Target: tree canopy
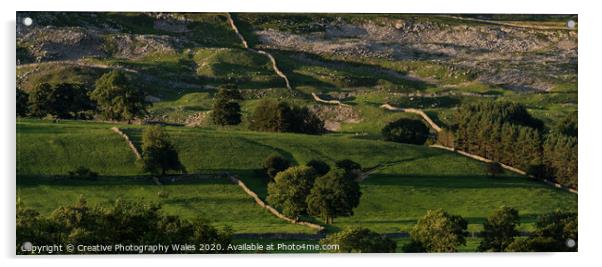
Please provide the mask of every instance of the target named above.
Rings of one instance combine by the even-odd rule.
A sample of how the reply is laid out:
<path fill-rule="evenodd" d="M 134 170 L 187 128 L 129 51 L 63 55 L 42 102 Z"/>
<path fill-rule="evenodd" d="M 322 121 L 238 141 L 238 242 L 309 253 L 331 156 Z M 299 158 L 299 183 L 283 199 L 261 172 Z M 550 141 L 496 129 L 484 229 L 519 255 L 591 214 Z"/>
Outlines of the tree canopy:
<path fill-rule="evenodd" d="M 578 239 L 578 223 L 577 214 L 570 212 L 554 211 L 540 216 L 536 224 L 536 229 L 527 239 L 515 239 L 506 249 L 506 251 L 517 252 L 575 252 L 579 249 L 577 247 Z"/>
<path fill-rule="evenodd" d="M 315 216 L 319 216 L 324 219 L 327 223 L 332 223 L 334 218 L 344 216 L 353 216 L 353 209 L 359 205 L 361 194 L 359 184 L 355 181 L 354 176 L 344 170 L 336 168 L 332 170 L 325 175 L 317 178 L 312 189 L 307 197 L 307 201 L 308 213 Z"/>
<path fill-rule="evenodd" d="M 214 124 L 223 126 L 226 125 L 236 125 L 241 123 L 242 119 L 241 109 L 240 104 L 236 101 L 242 100 L 242 96 L 238 90 L 222 88 L 221 87 L 215 96 L 211 115 Z"/>
<path fill-rule="evenodd" d="M 126 120 L 128 121 L 146 114 L 149 103 L 145 101 L 145 95 L 143 91 L 136 86 L 132 78 L 126 72 L 119 70 L 114 70 L 101 76 L 95 83 L 95 89 L 91 92 L 90 96 L 92 100 L 96 101 L 98 109 L 103 116 L 110 120 Z"/>
<path fill-rule="evenodd" d="M 34 87 L 28 96 L 28 109 L 31 115 L 37 117 L 43 117 L 49 115 L 61 118 L 77 118 L 79 112 L 93 109 L 84 87 L 80 84 L 63 83 L 57 84 L 41 83 Z M 20 97 L 24 97 L 22 93 Z"/>
<path fill-rule="evenodd" d="M 268 194 L 267 201 L 273 206 L 281 210 L 283 214 L 290 217 L 297 218 L 301 215 L 306 213 L 307 208 L 306 199 L 313 185 L 317 175 L 316 171 L 313 168 L 305 166 L 295 166 L 288 169 L 277 174 L 273 182 L 268 183 Z"/>
<path fill-rule="evenodd" d="M 576 114 L 573 119 L 568 118 L 563 130 L 546 132 L 541 121 L 532 117 L 523 105 L 515 103 L 487 101 L 462 105 L 455 113 L 454 133 L 454 145 L 456 149 L 479 155 L 488 159 L 524 170 L 537 177 L 549 179 L 570 187 L 577 188 L 577 138 L 569 134 L 573 133 L 572 126 L 576 127 Z"/>
<path fill-rule="evenodd" d="M 364 228 L 355 227 L 353 228 L 347 228 L 342 231 L 328 235 L 328 236 L 319 242 L 324 245 L 335 244 L 339 245 L 338 250 L 332 252 L 363 253 L 394 253 L 397 246 L 394 241 L 368 229 Z"/>
<path fill-rule="evenodd" d="M 509 207 L 501 207 L 495 211 L 489 216 L 484 224 L 483 238 L 478 248 L 479 251 L 484 251 L 499 252 L 503 251 L 514 241 L 514 237 L 519 234 L 516 228 L 520 223 L 520 218 L 517 210 Z"/>
<path fill-rule="evenodd" d="M 324 133 L 324 122 L 306 107 L 300 107 L 289 104 L 285 102 L 279 102 L 268 99 L 264 99 L 258 104 L 250 118 L 250 129 L 259 131 L 280 132 L 290 132 L 310 134 L 320 134 Z"/>
<path fill-rule="evenodd" d="M 467 222 L 461 217 L 456 215 L 452 215 L 440 209 L 436 210 L 431 210 L 427 211 L 426 215 L 419 220 L 410 233 L 411 241 L 403 250 L 407 252 L 455 252 L 458 246 L 466 244 L 467 228 Z"/>
<path fill-rule="evenodd" d="M 330 167 L 326 162 L 319 160 L 313 159 L 306 163 L 306 166 L 312 167 L 317 173 L 320 176 L 324 175 L 330 171 Z"/>
<path fill-rule="evenodd" d="M 264 160 L 263 165 L 263 172 L 268 176 L 269 180 L 273 180 L 274 178 L 278 173 L 283 171 L 287 169 L 291 166 L 291 162 L 287 159 L 277 154 L 271 154 Z"/>
<path fill-rule="evenodd" d="M 160 174 L 165 175 L 167 171 L 171 170 L 184 172 L 185 168 L 181 163 L 177 151 L 170 141 L 168 135 L 161 126 L 154 125 L 145 128 L 143 132 L 142 141 L 142 152 L 143 168 L 145 172 L 149 172 L 155 174 L 161 173 Z"/>
<path fill-rule="evenodd" d="M 107 207 L 89 206 L 83 197 L 77 203 L 58 208 L 45 217 L 35 210 L 25 207 L 19 201 L 17 205 L 16 226 L 17 254 L 23 254 L 30 253 L 19 248 L 25 242 L 30 242 L 34 244 L 88 245 L 97 244 L 101 245 L 126 244 L 151 245 L 160 243 L 179 244 L 187 243 L 191 244 L 214 243 L 226 248 L 231 242 L 232 231 L 230 229 L 218 230 L 201 218 L 189 219 L 183 219 L 177 216 L 170 216 L 162 214 L 160 206 L 152 203 L 130 202 L 119 199 Z M 224 253 L 221 251 L 203 251 L 207 253 Z M 185 253 L 181 251 L 170 251 L 170 253 Z"/>
<path fill-rule="evenodd" d="M 429 136 L 429 130 L 427 126 L 420 120 L 411 119 L 405 118 L 401 118 L 386 125 L 382 130 L 382 134 L 385 140 L 388 141 L 421 145 L 425 143 L 425 142 Z"/>
<path fill-rule="evenodd" d="M 17 88 L 16 91 L 16 110 L 17 116 L 27 116 L 29 112 L 29 108 L 28 104 L 29 94 L 21 89 Z"/>

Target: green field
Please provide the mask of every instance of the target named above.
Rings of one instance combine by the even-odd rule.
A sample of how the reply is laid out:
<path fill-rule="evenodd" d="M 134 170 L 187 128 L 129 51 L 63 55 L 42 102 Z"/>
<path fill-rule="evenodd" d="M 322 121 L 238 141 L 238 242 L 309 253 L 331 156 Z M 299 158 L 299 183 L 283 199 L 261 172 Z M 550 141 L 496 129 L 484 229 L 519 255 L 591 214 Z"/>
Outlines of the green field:
<path fill-rule="evenodd" d="M 58 180 L 42 181 L 36 176 L 24 178 L 19 176 L 17 195 L 26 206 L 37 210 L 44 214 L 49 213 L 57 207 L 75 203 L 80 196 L 84 196 L 89 203 L 94 204 L 107 205 L 118 199 L 159 203 L 166 214 L 182 216 L 190 219 L 200 217 L 219 227 L 229 226 L 237 233 L 262 233 L 266 232 L 301 233 L 313 233 L 312 229 L 297 225 L 285 223 L 257 206 L 251 197 L 247 195 L 236 185 L 230 183 L 224 179 L 200 179 L 190 183 L 186 182 L 172 184 L 161 186 L 156 185 L 149 179 L 137 179 L 121 177 L 102 178 L 98 181 L 89 181 Z M 167 192 L 168 196 L 163 198 L 159 196 L 158 192 Z"/>
<path fill-rule="evenodd" d="M 495 179 L 485 175 L 483 164 L 448 151 L 420 146 L 400 144 L 375 140 L 357 139 L 352 135 L 336 135 L 314 136 L 295 134 L 236 131 L 175 127 L 166 127 L 175 144 L 182 162 L 190 173 L 235 173 L 263 198 L 266 194 L 266 182 L 256 172 L 264 158 L 274 152 L 290 159 L 298 165 L 315 158 L 331 163 L 337 160 L 348 158 L 358 162 L 365 168 L 384 165 L 361 183 L 362 198 L 352 217 L 334 219 L 335 223 L 327 228 L 330 232 L 348 226 L 363 226 L 382 233 L 390 233 L 410 230 L 413 224 L 429 209 L 442 208 L 453 214 L 461 215 L 469 221 L 469 231 L 479 231 L 484 220 L 494 209 L 504 205 L 516 208 L 521 213 L 523 230 L 532 230 L 536 216 L 557 209 L 577 212 L 577 196 L 530 179 L 508 173 Z M 259 207 L 238 187 L 220 179 L 195 179 L 158 186 L 140 173 L 133 154 L 120 136 L 110 130 L 111 124 L 103 123 L 62 121 L 58 123 L 34 120 L 19 120 L 17 124 L 18 165 L 17 170 L 18 197 L 26 204 L 43 212 L 49 212 L 58 206 L 73 203 L 81 194 L 93 203 L 109 203 L 117 198 L 146 200 L 161 202 L 167 213 L 189 217 L 202 216 L 220 226 L 229 225 L 241 233 L 290 232 L 312 232 L 310 229 L 280 221 Z M 67 180 L 63 175 L 80 166 L 87 167 L 101 174 L 98 181 Z M 141 126 L 121 125 L 121 127 L 137 145 L 140 141 Z M 168 191 L 168 198 L 160 198 L 157 193 L 162 190 Z"/>

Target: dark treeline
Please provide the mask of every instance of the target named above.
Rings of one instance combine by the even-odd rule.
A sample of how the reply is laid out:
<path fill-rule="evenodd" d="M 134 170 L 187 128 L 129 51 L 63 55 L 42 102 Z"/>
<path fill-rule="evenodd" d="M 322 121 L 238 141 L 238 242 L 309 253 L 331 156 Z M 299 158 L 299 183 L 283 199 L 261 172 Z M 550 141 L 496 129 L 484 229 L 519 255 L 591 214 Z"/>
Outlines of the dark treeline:
<path fill-rule="evenodd" d="M 227 253 L 226 248 L 231 242 L 232 231 L 228 228 L 221 230 L 215 228 L 200 218 L 190 220 L 163 214 L 159 205 L 118 200 L 108 207 L 94 206 L 88 205 L 84 199 L 80 198 L 78 202 L 72 205 L 58 208 L 48 215 L 42 216 L 35 210 L 24 207 L 21 203 L 17 204 L 16 228 L 17 254 L 25 254 L 32 253 L 20 247 L 25 241 L 37 246 L 48 245 L 63 245 L 70 244 L 76 247 L 80 245 L 110 245 L 117 244 L 152 245 L 161 243 L 166 244 L 219 244 L 223 250 L 217 251 L 188 251 L 188 253 Z M 111 254 L 125 253 L 138 253 L 137 251 L 129 252 L 104 252 Z M 103 253 L 101 252 L 91 252 L 73 251 L 77 254 L 94 253 Z M 171 250 L 167 253 L 187 253 L 187 252 Z M 56 253 L 70 253 L 64 250 Z"/>
<path fill-rule="evenodd" d="M 83 84 L 73 83 L 61 83 L 57 84 L 39 83 L 30 92 L 25 92 L 20 88 L 16 88 L 17 115 L 24 117 L 51 117 L 61 119 L 92 119 L 98 116 L 108 120 L 129 121 L 142 117 L 147 114 L 147 109 L 150 103 L 145 100 L 145 93 L 137 83 L 133 76 L 123 71 L 115 70 L 104 74 L 97 79 L 93 88 L 87 88 Z"/>
<path fill-rule="evenodd" d="M 250 118 L 250 124 L 249 129 L 257 131 L 280 132 L 289 132 L 311 134 L 321 134 L 325 132 L 324 123 L 320 118 L 306 107 L 300 107 L 295 105 L 291 105 L 286 102 L 278 102 L 274 100 L 264 99 L 258 104 Z"/>
<path fill-rule="evenodd" d="M 485 102 L 467 104 L 458 109 L 455 115 L 455 123 L 452 127 L 454 134 L 454 145 L 456 149 L 479 155 L 494 161 L 506 164 L 524 170 L 537 177 L 550 179 L 567 186 L 577 188 L 577 136 L 576 119 L 568 119 L 558 127 L 554 129 L 545 129 L 541 121 L 532 117 L 523 105 L 515 103 L 489 101 Z"/>

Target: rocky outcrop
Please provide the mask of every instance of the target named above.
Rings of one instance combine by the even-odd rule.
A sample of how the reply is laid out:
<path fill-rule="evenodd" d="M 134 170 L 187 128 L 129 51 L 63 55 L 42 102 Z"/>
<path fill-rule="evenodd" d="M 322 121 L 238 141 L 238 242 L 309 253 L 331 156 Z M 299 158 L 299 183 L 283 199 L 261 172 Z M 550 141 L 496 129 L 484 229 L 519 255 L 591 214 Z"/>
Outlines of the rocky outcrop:
<path fill-rule="evenodd" d="M 250 51 L 261 54 L 267 57 L 270 61 L 273 69 L 276 74 L 284 80 L 287 88 L 292 91 L 292 87 L 288 78 L 279 68 L 275 59 L 271 54 L 265 51 L 251 48 L 249 47 L 248 43 L 244 37 L 240 32 L 237 27 L 234 21 L 229 13 L 226 13 L 228 22 L 231 27 L 240 40 L 244 48 L 248 49 Z"/>
<path fill-rule="evenodd" d="M 172 54 L 176 53 L 177 49 L 181 47 L 181 40 L 174 37 L 162 35 L 152 35 L 146 34 L 142 35 L 138 34 L 118 34 L 107 37 L 106 43 L 107 51 L 112 54 L 113 57 L 120 58 L 137 59 L 153 54 Z"/>
<path fill-rule="evenodd" d="M 333 132 L 340 131 L 342 123 L 358 123 L 361 121 L 361 117 L 359 113 L 353 110 L 352 106 L 344 104 L 336 104 L 325 102 L 318 101 L 318 102 L 327 104 L 326 105 L 320 104 L 311 106 L 310 111 L 317 115 L 325 124 L 324 126 L 326 130 Z M 333 101 L 339 101 L 337 100 L 330 100 Z"/>
<path fill-rule="evenodd" d="M 391 60 L 411 60 L 430 61 L 434 64 L 445 62 L 451 70 L 461 74 L 475 75 L 473 79 L 495 85 L 505 85 L 509 88 L 519 90 L 547 90 L 551 88 L 550 79 L 557 79 L 563 75 L 576 75 L 577 49 L 577 32 L 564 29 L 542 29 L 523 27 L 516 27 L 504 24 L 468 23 L 443 23 L 437 20 L 405 18 L 407 19 L 383 19 L 378 21 L 366 20 L 359 22 L 348 22 L 343 19 L 336 20 L 323 25 L 324 31 L 301 33 L 293 33 L 270 29 L 263 29 L 255 32 L 260 42 L 259 47 L 305 52 L 342 58 L 371 58 Z"/>
<path fill-rule="evenodd" d="M 25 32 L 20 36 L 18 36 L 18 43 L 26 47 L 33 56 L 40 59 L 39 61 L 58 60 L 76 60 L 85 57 L 97 57 L 107 55 L 103 49 L 103 40 L 101 36 L 98 32 L 78 27 L 61 27 L 47 26 L 34 28 Z"/>

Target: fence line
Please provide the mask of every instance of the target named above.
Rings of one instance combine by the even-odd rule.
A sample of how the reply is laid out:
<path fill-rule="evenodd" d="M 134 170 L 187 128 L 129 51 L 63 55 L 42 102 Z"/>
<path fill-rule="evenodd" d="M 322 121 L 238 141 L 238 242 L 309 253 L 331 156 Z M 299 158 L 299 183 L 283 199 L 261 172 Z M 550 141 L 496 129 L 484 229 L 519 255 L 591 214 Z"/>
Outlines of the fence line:
<path fill-rule="evenodd" d="M 344 106 L 348 106 L 350 105 L 340 102 L 342 101 L 336 100 L 325 100 L 321 98 L 316 94 L 312 92 L 311 94 L 313 98 L 316 102 L 320 102 L 322 103 L 338 105 Z"/>
<path fill-rule="evenodd" d="M 380 106 L 382 108 L 393 111 L 399 111 L 416 114 L 422 117 L 431 127 L 433 129 L 437 132 L 441 132 L 442 130 L 426 113 L 419 109 L 409 108 L 403 108 L 395 107 L 387 103 Z"/>
<path fill-rule="evenodd" d="M 227 20 L 230 26 L 233 30 L 240 40 L 244 48 L 250 51 L 261 54 L 267 57 L 271 61 L 274 72 L 280 77 L 284 80 L 287 88 L 292 91 L 292 87 L 287 76 L 278 68 L 276 60 L 271 54 L 263 50 L 254 49 L 249 47 L 248 43 L 235 24 L 230 14 L 231 13 L 226 13 Z"/>
<path fill-rule="evenodd" d="M 128 145 L 135 155 L 138 160 L 142 159 L 141 155 L 137 149 L 128 136 L 124 133 L 118 128 L 116 127 L 112 127 L 111 130 L 115 132 L 121 136 L 123 138 L 124 138 Z"/>
<path fill-rule="evenodd" d="M 462 155 L 482 162 L 489 163 L 494 162 L 491 160 L 478 155 L 473 154 L 460 150 L 455 149 L 450 147 L 439 145 L 430 145 L 430 147 L 447 150 L 453 152 L 455 152 Z M 562 185 L 546 179 L 537 179 L 542 181 L 547 184 L 555 187 L 561 189 L 577 194 L 579 192 L 573 188 L 567 187 Z M 501 167 L 512 172 L 527 176 L 531 178 L 536 179 L 535 177 L 529 174 L 525 171 L 505 164 L 499 163 Z"/>

